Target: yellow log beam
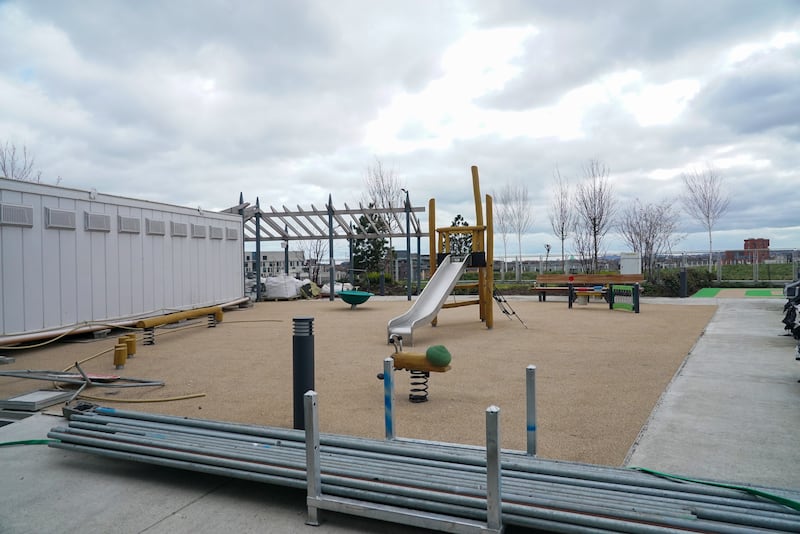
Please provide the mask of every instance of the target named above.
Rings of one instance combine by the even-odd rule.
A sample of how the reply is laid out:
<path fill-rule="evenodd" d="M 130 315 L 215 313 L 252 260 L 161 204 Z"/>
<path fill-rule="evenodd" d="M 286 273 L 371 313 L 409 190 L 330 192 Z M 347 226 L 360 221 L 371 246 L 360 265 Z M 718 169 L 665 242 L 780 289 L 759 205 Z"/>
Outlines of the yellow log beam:
<path fill-rule="evenodd" d="M 394 364 L 394 369 L 399 370 L 439 372 L 445 372 L 451 369 L 451 366 L 435 366 L 430 363 L 425 354 L 400 352 L 393 355 Z"/>
<path fill-rule="evenodd" d="M 480 299 L 475 300 L 463 301 L 454 302 L 450 302 L 443 304 L 442 308 L 450 308 L 461 307 L 471 305 L 480 304 Z"/>
<path fill-rule="evenodd" d="M 186 319 L 194 318 L 206 315 L 214 315 L 217 322 L 222 322 L 223 318 L 223 312 L 221 306 L 208 307 L 193 309 L 145 319 L 141 320 L 136 323 L 136 328 L 150 328 L 180 321 Z"/>

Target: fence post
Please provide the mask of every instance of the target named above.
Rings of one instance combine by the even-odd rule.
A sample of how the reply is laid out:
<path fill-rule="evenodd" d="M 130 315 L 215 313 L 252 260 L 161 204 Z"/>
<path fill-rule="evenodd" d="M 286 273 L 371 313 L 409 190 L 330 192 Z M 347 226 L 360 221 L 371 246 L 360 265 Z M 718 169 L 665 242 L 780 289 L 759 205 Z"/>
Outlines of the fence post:
<path fill-rule="evenodd" d="M 304 394 L 304 404 L 305 418 L 309 423 L 305 429 L 306 461 L 307 503 L 307 525 L 316 526 L 320 525 L 319 510 L 316 504 L 321 498 L 320 438 L 319 431 L 317 403 L 317 395 L 315 391 L 309 391 Z"/>
<path fill-rule="evenodd" d="M 486 464 L 487 530 L 500 533 L 502 524 L 501 472 L 500 451 L 499 408 L 493 405 L 487 408 L 486 413 Z"/>

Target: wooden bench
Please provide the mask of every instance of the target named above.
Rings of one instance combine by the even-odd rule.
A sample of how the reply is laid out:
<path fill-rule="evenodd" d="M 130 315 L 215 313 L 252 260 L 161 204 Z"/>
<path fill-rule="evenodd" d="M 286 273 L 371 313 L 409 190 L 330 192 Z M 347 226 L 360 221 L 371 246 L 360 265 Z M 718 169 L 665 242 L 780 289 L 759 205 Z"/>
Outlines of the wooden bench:
<path fill-rule="evenodd" d="M 536 282 L 532 289 L 538 296 L 540 301 L 546 301 L 547 294 L 568 295 L 570 283 L 577 287 L 588 287 L 593 296 L 602 296 L 602 291 L 595 291 L 593 287 L 600 286 L 607 288 L 609 284 L 626 284 L 626 285 L 644 282 L 644 277 L 640 274 L 576 274 L 572 275 L 566 274 L 550 274 L 544 273 L 537 276 Z"/>

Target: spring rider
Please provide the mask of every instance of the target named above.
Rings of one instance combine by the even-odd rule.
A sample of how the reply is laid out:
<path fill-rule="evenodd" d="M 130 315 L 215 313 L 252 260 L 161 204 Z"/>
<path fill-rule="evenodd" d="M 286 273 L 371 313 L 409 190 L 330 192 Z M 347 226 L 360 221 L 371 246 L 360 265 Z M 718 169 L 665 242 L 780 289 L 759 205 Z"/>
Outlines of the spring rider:
<path fill-rule="evenodd" d="M 425 353 L 415 353 L 403 352 L 402 336 L 393 333 L 390 337 L 390 341 L 394 346 L 395 352 L 392 356 L 394 370 L 408 370 L 411 376 L 410 385 L 409 401 L 413 403 L 428 402 L 428 382 L 431 372 L 446 372 L 450 370 L 451 354 L 443 345 L 436 345 L 429 347 Z M 381 373 L 376 376 L 380 380 L 384 379 L 385 374 Z"/>

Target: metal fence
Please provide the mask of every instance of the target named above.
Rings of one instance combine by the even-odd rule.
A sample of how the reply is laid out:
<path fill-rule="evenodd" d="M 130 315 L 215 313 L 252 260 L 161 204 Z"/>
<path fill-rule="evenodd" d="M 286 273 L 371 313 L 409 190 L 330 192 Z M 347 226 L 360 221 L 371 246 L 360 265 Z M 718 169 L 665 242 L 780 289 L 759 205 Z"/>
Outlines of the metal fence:
<path fill-rule="evenodd" d="M 660 255 L 653 260 L 652 270 L 659 272 L 665 270 L 687 268 L 708 269 L 715 274 L 717 281 L 760 282 L 786 282 L 797 280 L 800 267 L 800 249 L 741 249 L 720 251 L 683 251 Z M 505 279 L 510 281 L 530 278 L 535 274 L 546 272 L 559 272 L 580 273 L 586 271 L 586 267 L 577 254 L 567 252 L 563 261 L 560 256 L 548 255 L 524 256 L 520 259 L 512 258 L 507 259 L 495 258 L 495 270 L 507 273 Z M 598 271 L 620 271 L 620 254 L 606 254 L 598 261 Z M 642 272 L 646 273 L 648 269 L 647 261 L 642 260 Z"/>

